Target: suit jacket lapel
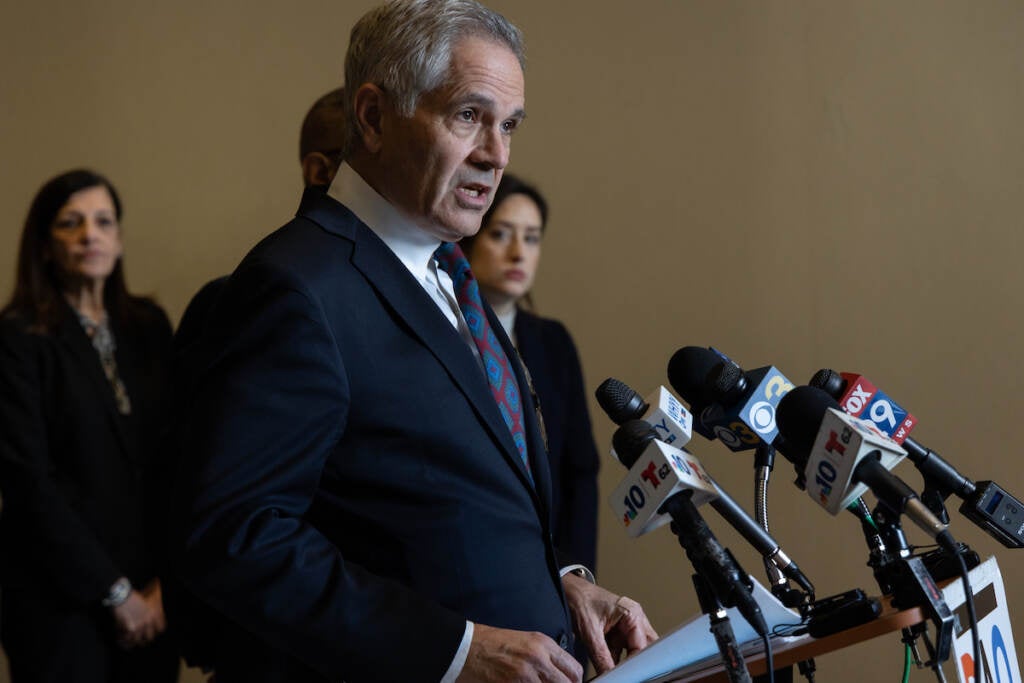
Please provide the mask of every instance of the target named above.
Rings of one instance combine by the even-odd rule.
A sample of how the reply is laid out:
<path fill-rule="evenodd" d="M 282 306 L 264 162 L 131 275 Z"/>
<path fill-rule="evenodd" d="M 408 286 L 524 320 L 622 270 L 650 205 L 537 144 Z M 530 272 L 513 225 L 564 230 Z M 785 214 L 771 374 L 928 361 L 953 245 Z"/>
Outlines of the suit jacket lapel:
<path fill-rule="evenodd" d="M 380 294 L 396 315 L 400 317 L 445 368 L 458 388 L 466 397 L 481 421 L 501 448 L 504 458 L 534 495 L 538 507 L 544 511 L 543 499 L 530 483 L 526 470 L 474 355 L 457 332 L 438 310 L 435 303 L 386 245 L 344 206 L 320 191 L 306 191 L 298 214 L 312 219 L 326 229 L 354 241 L 352 263 Z M 517 357 L 503 334 L 498 334 L 511 358 Z M 522 380 L 521 371 L 517 366 L 517 376 L 521 387 L 527 386 Z M 498 332 L 501 325 L 491 316 L 491 323 Z M 529 394 L 521 389 L 524 399 L 524 410 L 529 409 L 524 397 Z M 530 451 L 534 450 L 534 438 L 530 444 Z"/>

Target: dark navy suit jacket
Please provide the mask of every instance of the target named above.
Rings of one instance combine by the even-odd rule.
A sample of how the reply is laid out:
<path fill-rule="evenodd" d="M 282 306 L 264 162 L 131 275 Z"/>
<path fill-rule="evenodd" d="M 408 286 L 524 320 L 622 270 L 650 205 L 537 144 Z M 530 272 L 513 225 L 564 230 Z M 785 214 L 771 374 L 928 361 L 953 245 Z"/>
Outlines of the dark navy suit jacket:
<path fill-rule="evenodd" d="M 211 663 L 227 676 L 250 663 L 244 676 L 254 680 L 438 681 L 449 666 L 469 620 L 499 627 L 544 632 L 568 648 L 572 628 L 562 589 L 549 525 L 551 485 L 534 410 L 523 411 L 535 486 L 529 479 L 473 353 L 421 286 L 380 239 L 343 206 L 318 189 L 306 192 L 297 217 L 256 246 L 222 286 L 199 337 L 187 346 L 180 363 L 181 381 L 191 395 L 183 397 L 178 434 L 182 465 L 170 513 L 172 566 L 184 594 L 225 619 Z M 489 308 L 490 321 L 510 357 L 516 355 Z M 263 666 L 272 653 L 282 653 L 290 663 Z M 515 366 L 523 397 L 531 396 L 520 367 Z"/>
<path fill-rule="evenodd" d="M 543 415 L 547 437 L 552 480 L 552 503 L 555 546 L 571 561 L 595 569 L 596 557 L 597 507 L 599 456 L 594 442 L 580 364 L 575 346 L 566 328 L 558 321 L 539 317 L 521 309 L 516 316 L 514 327 L 519 352 L 532 377 Z"/>

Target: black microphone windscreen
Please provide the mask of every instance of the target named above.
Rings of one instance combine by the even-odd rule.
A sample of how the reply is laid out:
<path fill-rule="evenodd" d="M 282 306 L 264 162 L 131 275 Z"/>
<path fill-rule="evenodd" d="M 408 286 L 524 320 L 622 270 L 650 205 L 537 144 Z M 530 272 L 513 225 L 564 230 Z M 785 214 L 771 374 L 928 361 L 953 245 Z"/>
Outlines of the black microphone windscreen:
<path fill-rule="evenodd" d="M 743 392 L 746 388 L 746 378 L 742 369 L 734 363 L 728 362 L 721 362 L 709 374 L 706 381 L 711 401 L 725 405 L 731 405 Z"/>
<path fill-rule="evenodd" d="M 690 404 L 692 412 L 697 413 L 711 402 L 708 395 L 707 380 L 710 371 L 723 360 L 721 356 L 707 348 L 692 346 L 687 346 L 681 348 L 673 354 L 668 364 L 667 372 L 669 382 L 678 394 Z"/>
<path fill-rule="evenodd" d="M 776 423 L 788 451 L 785 457 L 794 462 L 805 463 L 813 446 L 819 427 L 828 408 L 839 408 L 838 402 L 819 388 L 811 386 L 798 386 L 786 394 L 779 403 L 776 412 Z"/>
<path fill-rule="evenodd" d="M 637 419 L 625 421 L 613 434 L 612 443 L 619 460 L 627 469 L 633 465 L 651 442 L 658 439 L 657 432 L 645 421 Z"/>
<path fill-rule="evenodd" d="M 809 386 L 820 388 L 828 394 L 837 400 L 841 397 L 845 388 L 846 382 L 838 372 L 830 369 L 819 369 L 809 382 Z"/>
<path fill-rule="evenodd" d="M 637 392 L 624 383 L 614 378 L 608 378 L 595 390 L 595 395 L 600 406 L 612 421 L 620 425 L 629 420 L 641 418 L 647 410 L 649 406 Z"/>

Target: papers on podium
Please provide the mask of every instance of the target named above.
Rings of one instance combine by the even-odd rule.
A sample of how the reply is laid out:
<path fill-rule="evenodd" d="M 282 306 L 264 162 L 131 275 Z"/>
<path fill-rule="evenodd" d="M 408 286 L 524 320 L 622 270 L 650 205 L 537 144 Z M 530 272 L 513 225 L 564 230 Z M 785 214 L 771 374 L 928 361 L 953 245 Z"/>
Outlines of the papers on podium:
<path fill-rule="evenodd" d="M 716 643 L 710 631 L 710 622 L 706 615 L 701 614 L 666 634 L 643 651 L 623 661 L 610 671 L 591 680 L 595 683 L 638 683 L 648 681 L 675 680 L 684 673 L 679 670 L 709 659 L 717 663 L 720 654 Z M 763 586 L 751 576 L 754 586 L 753 595 L 762 610 L 770 632 L 780 625 L 797 625 L 802 621 L 799 614 L 783 605 Z M 743 646 L 748 643 L 760 643 L 760 637 L 734 607 L 727 611 L 737 641 L 746 653 L 751 649 Z M 755 652 L 761 649 L 755 646 Z"/>

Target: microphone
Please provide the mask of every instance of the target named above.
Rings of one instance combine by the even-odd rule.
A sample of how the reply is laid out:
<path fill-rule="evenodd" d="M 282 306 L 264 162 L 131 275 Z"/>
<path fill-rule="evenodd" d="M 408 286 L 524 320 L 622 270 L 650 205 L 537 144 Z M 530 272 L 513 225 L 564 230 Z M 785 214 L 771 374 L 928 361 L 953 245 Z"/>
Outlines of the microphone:
<path fill-rule="evenodd" d="M 924 476 L 926 486 L 921 496 L 931 510 L 947 522 L 943 500 L 952 493 L 964 501 L 960 508 L 961 513 L 1008 548 L 1024 548 L 1024 504 L 992 481 L 973 482 L 938 454 L 908 436 L 918 421 L 914 417 L 871 383 L 865 376 L 852 373 L 839 373 L 829 369 L 820 369 L 812 379 L 809 385 L 818 387 L 836 399 L 844 410 L 853 415 L 865 415 L 880 429 L 888 434 L 906 450 L 908 458 Z"/>
<path fill-rule="evenodd" d="M 791 451 L 787 456 L 804 465 L 806 491 L 810 497 L 835 516 L 870 488 L 877 498 L 897 514 L 904 514 L 949 552 L 956 554 L 959 550 L 946 527 L 920 500 L 908 485 L 889 471 L 906 456 L 905 450 L 874 427 L 871 422 L 859 419 L 839 410 L 839 404 L 829 395 L 817 387 L 803 386 L 792 390 L 780 402 L 778 414 L 779 428 Z"/>
<path fill-rule="evenodd" d="M 628 490 L 627 499 L 621 503 L 628 517 L 631 504 L 636 507 L 636 515 L 632 520 L 623 519 L 631 536 L 636 536 L 658 527 L 671 519 L 673 529 L 697 573 L 710 583 L 719 600 L 727 607 L 735 606 L 760 636 L 767 636 L 767 625 L 760 608 L 753 596 L 751 579 L 739 566 L 732 554 L 721 545 L 697 510 L 697 505 L 713 499 L 719 491 L 693 454 L 675 448 L 659 440 L 655 431 L 643 420 L 631 420 L 624 423 L 613 436 L 613 441 L 623 463 L 629 466 L 629 474 L 612 495 L 612 505 L 618 513 L 621 493 Z M 632 531 L 633 522 L 643 523 L 642 530 Z"/>
<path fill-rule="evenodd" d="M 668 374 L 670 383 L 683 398 L 689 402 L 694 413 L 699 415 L 694 429 L 709 439 L 718 438 L 733 452 L 757 448 L 762 443 L 772 445 L 778 436 L 775 414 L 779 402 L 784 395 L 793 388 L 793 384 L 776 368 L 768 366 L 745 372 L 735 362 L 716 350 L 688 346 L 678 350 L 669 361 Z"/>
<path fill-rule="evenodd" d="M 822 369 L 817 372 L 808 385 L 822 389 L 836 400 L 845 412 L 856 417 L 869 420 L 881 431 L 898 444 L 903 444 L 917 422 L 916 418 L 897 404 L 862 375 L 850 373 L 840 373 L 827 369 Z"/>
<path fill-rule="evenodd" d="M 619 380 L 608 378 L 598 389 L 598 401 L 610 418 L 621 426 L 613 435 L 613 450 L 618 454 L 636 454 L 650 448 L 652 443 L 661 438 L 662 430 L 655 424 L 630 416 L 640 414 L 655 415 L 639 397 L 637 393 Z M 796 582 L 808 596 L 814 596 L 814 587 L 795 562 L 785 554 L 778 542 L 760 525 L 723 489 L 701 467 L 702 479 L 714 486 L 715 496 L 710 498 L 709 504 L 768 561 L 786 577 Z M 613 493 L 612 506 L 628 528 L 636 528 L 635 519 L 628 516 L 633 512 L 639 513 L 634 500 L 627 500 L 627 491 L 618 489 Z M 643 524 L 634 535 L 639 535 L 664 523 L 663 519 L 651 527 L 650 519 L 644 519 Z M 634 463 L 628 456 L 618 455 L 620 462 L 632 470 Z M 686 425 L 692 425 L 692 417 L 687 413 Z M 686 451 L 680 451 L 687 456 L 694 457 Z M 659 393 L 668 393 L 663 386 Z M 679 424 L 669 419 L 670 424 Z"/>
<path fill-rule="evenodd" d="M 762 443 L 771 445 L 779 434 L 776 422 L 776 410 L 779 402 L 794 386 L 776 367 L 768 366 L 744 372 L 737 363 L 729 360 L 718 363 L 710 372 L 706 379 L 708 390 L 714 402 L 701 416 L 704 426 L 711 429 L 719 440 L 731 450 L 738 451 L 753 449 Z"/>
<path fill-rule="evenodd" d="M 667 373 L 670 385 L 689 405 L 693 414 L 699 416 L 694 422 L 693 429 L 706 438 L 712 440 L 716 439 L 714 432 L 706 427 L 699 417 L 712 400 L 707 389 L 706 379 L 710 371 L 719 363 L 727 359 L 724 355 L 711 348 L 692 346 L 681 347 L 674 353 L 668 364 Z"/>
<path fill-rule="evenodd" d="M 685 446 L 692 438 L 693 416 L 674 395 L 662 385 L 645 401 L 634 389 L 614 378 L 608 378 L 594 391 L 599 404 L 616 425 L 620 425 L 629 420 L 640 419 L 650 424 L 657 433 L 659 439 L 678 448 Z M 617 449 L 612 453 L 618 458 Z"/>
<path fill-rule="evenodd" d="M 698 459 L 688 452 L 678 449 L 659 440 L 654 429 L 645 421 L 636 419 L 627 421 L 613 434 L 613 444 L 622 464 L 629 469 L 629 473 L 612 493 L 610 502 L 615 514 L 622 522 L 631 537 L 637 537 L 670 522 L 670 516 L 660 512 L 661 505 L 671 496 L 682 491 L 692 491 L 692 504 L 699 505 L 718 496 L 718 490 Z"/>

